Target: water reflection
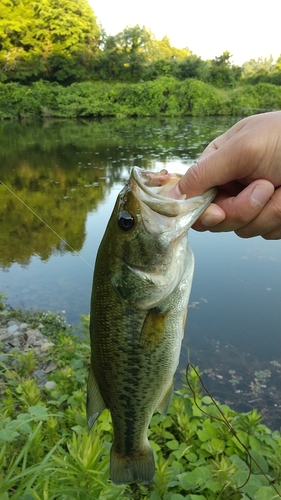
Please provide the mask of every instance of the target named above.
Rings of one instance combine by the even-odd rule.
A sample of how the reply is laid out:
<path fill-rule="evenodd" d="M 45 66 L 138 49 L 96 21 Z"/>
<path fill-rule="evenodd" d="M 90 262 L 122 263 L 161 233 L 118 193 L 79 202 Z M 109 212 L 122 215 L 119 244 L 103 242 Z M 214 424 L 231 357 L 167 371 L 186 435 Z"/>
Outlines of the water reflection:
<path fill-rule="evenodd" d="M 206 144 L 233 123 L 233 119 L 224 118 L 161 120 L 110 120 L 90 122 L 0 123 L 1 157 L 0 178 L 14 192 L 16 197 L 0 185 L 0 292 L 7 295 L 11 305 L 66 311 L 67 321 L 78 324 L 81 314 L 88 314 L 92 280 L 92 270 L 97 249 L 116 198 L 133 165 L 151 169 L 167 168 L 171 171 L 184 171 L 199 155 Z M 190 231 L 189 239 L 196 258 L 195 276 L 191 296 L 184 346 L 179 369 L 185 369 L 188 358 L 207 372 L 207 381 L 214 395 L 234 403 L 241 409 L 257 406 L 266 413 L 267 420 L 275 427 L 280 426 L 279 416 L 281 405 L 280 393 L 281 359 L 280 340 L 281 242 L 267 242 L 259 238 L 241 240 L 233 234 L 201 234 Z M 33 210 L 28 210 L 16 196 Z M 270 370 L 270 377 L 261 373 Z M 41 219 L 45 221 L 55 232 L 51 231 Z"/>

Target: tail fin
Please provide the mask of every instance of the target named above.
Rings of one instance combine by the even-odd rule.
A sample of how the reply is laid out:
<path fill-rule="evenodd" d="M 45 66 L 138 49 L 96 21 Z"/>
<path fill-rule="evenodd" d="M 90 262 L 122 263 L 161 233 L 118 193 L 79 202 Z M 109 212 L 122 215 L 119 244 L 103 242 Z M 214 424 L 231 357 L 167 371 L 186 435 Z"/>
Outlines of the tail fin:
<path fill-rule="evenodd" d="M 129 456 L 125 456 L 118 452 L 114 444 L 112 446 L 110 460 L 110 474 L 112 482 L 116 484 L 127 484 L 139 481 L 149 484 L 152 480 L 155 472 L 155 466 L 153 452 L 147 440 L 146 446 L 141 450 L 139 452 Z"/>

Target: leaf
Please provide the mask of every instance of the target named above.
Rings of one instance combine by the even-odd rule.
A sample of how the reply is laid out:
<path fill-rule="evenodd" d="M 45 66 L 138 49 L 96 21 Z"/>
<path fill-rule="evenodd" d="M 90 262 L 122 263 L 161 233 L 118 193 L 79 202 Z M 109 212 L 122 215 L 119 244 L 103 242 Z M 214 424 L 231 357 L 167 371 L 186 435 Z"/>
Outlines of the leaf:
<path fill-rule="evenodd" d="M 174 450 L 178 450 L 179 446 L 179 442 L 177 440 L 173 439 L 173 440 L 166 442 L 166 445 L 169 449 Z"/>
<path fill-rule="evenodd" d="M 253 457 L 254 461 L 252 459 L 252 471 L 255 473 L 260 473 L 261 471 L 265 473 L 266 474 L 268 473 L 269 467 L 267 462 L 264 457 L 254 450 L 250 450 L 251 456 Z M 257 467 L 258 464 L 259 467 Z M 260 470 L 259 468 L 260 466 Z"/>
<path fill-rule="evenodd" d="M 184 489 L 188 491 L 189 490 L 195 489 L 199 486 L 205 485 L 206 482 L 212 480 L 212 475 L 210 470 L 206 467 L 202 466 L 203 467 L 198 467 L 192 471 L 181 474 L 178 476 L 180 484 Z"/>
<path fill-rule="evenodd" d="M 173 493 L 169 498 L 169 500 L 184 500 L 187 498 L 181 495 L 182 494 Z"/>
<path fill-rule="evenodd" d="M 253 498 L 255 498 L 255 494 L 258 488 L 259 489 L 262 485 L 262 480 L 260 479 L 262 476 L 257 477 L 259 476 L 252 475 L 247 482 L 240 491 L 242 492 L 242 491 L 248 494 L 253 496 Z M 243 483 L 243 482 L 239 484 L 236 481 L 236 473 L 235 475 L 234 473 L 233 478 L 238 487 L 240 486 L 241 487 Z M 244 483 L 247 478 L 247 476 L 244 480 Z"/>
<path fill-rule="evenodd" d="M 29 413 L 37 420 L 48 420 L 49 416 L 47 408 L 44 406 L 30 406 L 28 409 Z"/>
<path fill-rule="evenodd" d="M 173 455 L 179 460 L 183 456 L 185 455 L 186 457 L 186 453 L 190 450 L 191 447 L 186 445 L 186 443 L 181 443 L 177 449 L 173 451 Z M 195 461 L 197 458 L 197 456 L 193 454 L 195 458 L 196 459 L 192 461 Z"/>
<path fill-rule="evenodd" d="M 201 495 L 192 494 L 187 497 L 187 498 L 191 500 L 206 500 L 206 497 Z"/>
<path fill-rule="evenodd" d="M 236 454 L 232 454 L 234 455 L 230 456 L 230 459 L 237 469 L 241 471 L 248 471 L 249 469 L 248 465 Z"/>
<path fill-rule="evenodd" d="M 255 500 L 276 500 L 281 497 L 269 486 L 261 486 L 255 493 Z"/>
<path fill-rule="evenodd" d="M 0 430 L 0 441 L 4 442 L 11 442 L 15 440 L 20 434 L 14 429 L 17 429 L 19 426 L 18 422 L 14 421 L 12 421 L 8 423 L 4 429 Z"/>
<path fill-rule="evenodd" d="M 150 444 L 154 452 L 156 452 L 156 453 L 161 450 L 161 447 L 154 441 L 150 440 Z"/>
<path fill-rule="evenodd" d="M 82 360 L 78 359 L 72 359 L 69 365 L 70 366 L 75 369 L 80 369 L 84 367 L 84 364 Z"/>
<path fill-rule="evenodd" d="M 9 500 L 9 496 L 7 492 L 0 494 L 0 500 Z"/>
<path fill-rule="evenodd" d="M 154 491 L 149 498 L 149 500 L 162 500 L 159 494 L 157 493 L 159 492 Z"/>
<path fill-rule="evenodd" d="M 259 440 L 255 437 L 250 435 L 249 438 L 249 445 L 252 449 L 257 451 L 261 449 L 261 444 Z"/>
<path fill-rule="evenodd" d="M 212 425 L 211 424 L 204 426 L 202 429 L 197 431 L 197 434 L 200 440 L 203 442 L 210 440 L 212 438 L 218 437 L 218 432 L 216 428 Z"/>
<path fill-rule="evenodd" d="M 222 453 L 224 450 L 225 446 L 225 442 L 221 439 L 217 438 L 213 438 L 208 441 L 203 443 L 201 446 L 202 449 L 204 449 L 208 451 L 212 454 Z"/>
<path fill-rule="evenodd" d="M 212 480 L 207 482 L 206 482 L 204 486 L 205 489 L 208 489 L 215 493 L 221 490 L 221 485 L 218 481 Z"/>

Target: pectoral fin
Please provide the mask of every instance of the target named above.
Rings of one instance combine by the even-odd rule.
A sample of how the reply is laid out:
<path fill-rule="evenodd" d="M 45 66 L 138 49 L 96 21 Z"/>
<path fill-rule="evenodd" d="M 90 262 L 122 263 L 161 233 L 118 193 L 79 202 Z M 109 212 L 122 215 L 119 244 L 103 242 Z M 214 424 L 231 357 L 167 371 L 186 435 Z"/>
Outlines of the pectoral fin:
<path fill-rule="evenodd" d="M 87 423 L 90 430 L 96 420 L 106 407 L 106 406 L 102 397 L 96 380 L 91 367 L 90 368 L 88 381 L 87 394 Z"/>
<path fill-rule="evenodd" d="M 111 282 L 115 291 L 126 303 L 135 304 L 140 308 L 145 307 L 146 302 L 151 300 L 151 294 L 155 289 L 155 285 L 152 279 L 143 272 L 132 268 L 127 264 L 118 262 L 119 265 L 112 266 L 112 271 Z"/>
<path fill-rule="evenodd" d="M 162 416 L 166 417 L 169 406 L 172 398 L 173 392 L 173 383 L 171 383 L 164 397 L 158 406 L 157 409 L 160 413 Z"/>
<path fill-rule="evenodd" d="M 164 337 L 166 321 L 167 321 L 168 312 L 161 312 L 158 308 L 154 308 L 149 311 L 144 321 L 140 336 L 140 343 L 143 348 L 145 352 L 149 352 L 158 346 L 163 338 Z"/>

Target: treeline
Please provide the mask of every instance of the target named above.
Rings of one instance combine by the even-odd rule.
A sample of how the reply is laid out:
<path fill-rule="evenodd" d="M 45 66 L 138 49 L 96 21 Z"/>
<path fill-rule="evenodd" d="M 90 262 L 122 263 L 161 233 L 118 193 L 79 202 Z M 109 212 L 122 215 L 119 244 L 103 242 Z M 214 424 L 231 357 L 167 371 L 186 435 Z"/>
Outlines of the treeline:
<path fill-rule="evenodd" d="M 241 116 L 267 110 L 281 109 L 281 87 L 266 83 L 260 83 L 256 85 L 245 85 L 231 90 L 219 89 L 196 79 L 187 79 L 183 81 L 170 77 L 160 77 L 153 81 L 134 83 L 116 83 L 90 82 L 74 83 L 66 87 L 55 83 L 38 81 L 28 87 L 16 83 L 0 84 L 0 119 L 10 118 L 47 117 L 69 118 L 98 117 L 114 116 L 119 118 L 140 116 L 171 116 L 230 115 Z"/>
<path fill-rule="evenodd" d="M 205 61 L 191 52 L 188 48 L 180 49 L 171 46 L 169 39 L 165 37 L 159 41 L 147 28 L 136 26 L 126 28 L 115 36 L 108 36 L 97 22 L 93 11 L 86 0 L 25 0 L 2 0 L 0 7 L 0 82 L 5 83 L 17 82 L 26 85 L 42 80 L 67 85 L 77 82 L 93 81 L 120 82 L 145 82 L 152 81 L 167 75 L 181 81 L 192 78 L 219 88 L 233 88 L 242 82 L 256 84 L 262 82 L 271 83 L 277 85 L 281 85 L 281 56 L 275 64 L 271 59 L 256 61 L 252 60 L 240 67 L 232 64 L 230 52 L 226 52 L 212 60 Z"/>

